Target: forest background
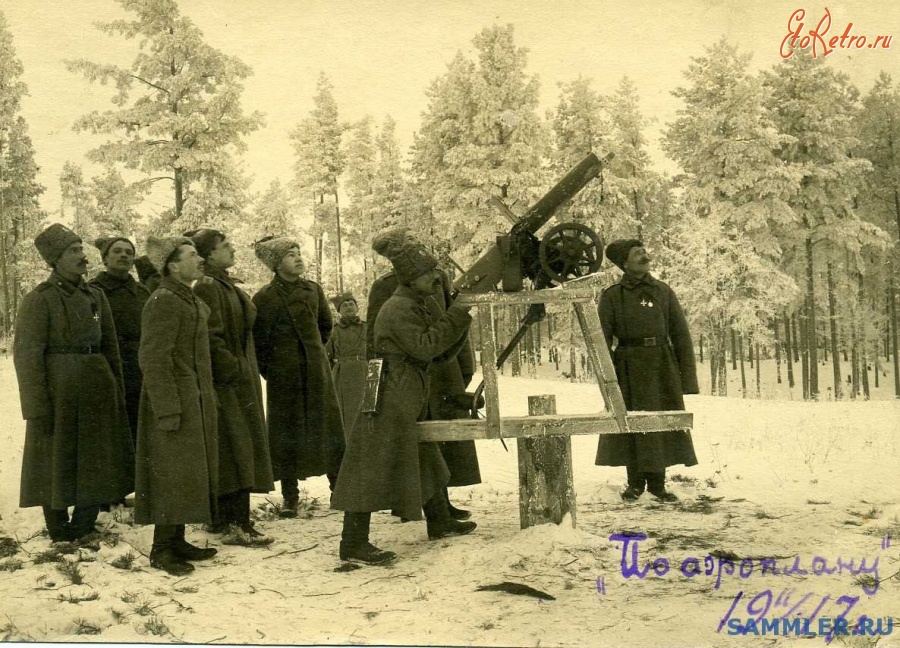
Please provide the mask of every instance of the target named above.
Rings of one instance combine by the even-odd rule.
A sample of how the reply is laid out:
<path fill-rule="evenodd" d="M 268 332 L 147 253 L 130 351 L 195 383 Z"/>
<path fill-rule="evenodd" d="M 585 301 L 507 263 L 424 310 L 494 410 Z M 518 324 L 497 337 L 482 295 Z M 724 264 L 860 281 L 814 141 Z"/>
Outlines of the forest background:
<path fill-rule="evenodd" d="M 306 251 L 308 274 L 331 294 L 351 290 L 361 297 L 386 264 L 369 249 L 372 237 L 387 226 L 406 225 L 428 240 L 449 269 L 468 266 L 509 224 L 488 202 L 497 197 L 519 215 L 586 153 L 616 154 L 601 176 L 556 217 L 588 224 L 607 242 L 622 236 L 643 238 L 655 258 L 655 274 L 675 287 L 689 318 L 712 394 L 727 395 L 729 369 L 741 368 L 743 395 L 754 395 L 744 370 L 745 355 L 759 382 L 760 359 L 775 359 L 777 381 L 799 386 L 806 399 L 866 398 L 884 380 L 900 395 L 896 333 L 900 222 L 900 92 L 891 75 L 898 59 L 888 39 L 900 29 L 900 10 L 871 4 L 794 7 L 772 2 L 746 8 L 731 2 L 685 2 L 674 12 L 649 1 L 620 9 L 594 3 L 542 9 L 500 2 L 478 9 L 462 4 L 399 2 L 383 7 L 365 3 L 233 3 L 217 8 L 201 0 L 91 0 L 74 14 L 61 4 L 17 1 L 4 8 L 0 21 L 0 331 L 9 340 L 21 296 L 47 275 L 31 241 L 48 222 L 65 221 L 86 238 L 121 233 L 142 244 L 148 234 L 175 234 L 203 225 L 224 229 L 241 250 L 236 272 L 253 292 L 270 278 L 249 250 L 253 242 L 268 234 L 298 236 Z M 551 311 L 551 318 L 534 328 L 509 365 L 514 376 L 549 360 L 574 380 L 586 371 L 584 356 L 569 314 Z M 803 35 L 830 15 L 830 37 L 849 30 L 868 39 L 864 48 L 837 48 L 828 56 L 783 44 L 796 9 L 805 9 Z M 508 338 L 522 313 L 498 312 L 497 337 Z M 618 273 L 604 265 L 610 284 Z"/>

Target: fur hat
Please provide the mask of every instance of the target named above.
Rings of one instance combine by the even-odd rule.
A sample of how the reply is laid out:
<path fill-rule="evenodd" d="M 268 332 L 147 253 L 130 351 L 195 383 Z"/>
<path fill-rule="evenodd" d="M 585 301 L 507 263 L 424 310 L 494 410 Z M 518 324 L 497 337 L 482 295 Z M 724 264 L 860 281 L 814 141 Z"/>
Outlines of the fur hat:
<path fill-rule="evenodd" d="M 351 293 L 347 292 L 340 295 L 336 296 L 331 299 L 331 303 L 334 305 L 335 309 L 339 311 L 342 304 L 347 301 L 351 301 L 358 306 L 358 303 L 356 299 Z"/>
<path fill-rule="evenodd" d="M 179 236 L 162 238 L 150 235 L 146 243 L 146 255 L 155 269 L 162 275 L 166 264 L 175 251 L 184 244 L 193 245 L 192 241 L 189 237 Z"/>
<path fill-rule="evenodd" d="M 414 238 L 406 228 L 396 228 L 382 233 L 373 239 L 373 251 L 387 258 L 391 263 L 400 283 L 405 284 L 410 283 L 422 275 L 438 266 L 438 261 L 427 249 L 424 245 Z"/>
<path fill-rule="evenodd" d="M 67 227 L 58 223 L 53 223 L 37 235 L 33 243 L 41 256 L 47 264 L 52 266 L 59 258 L 68 247 L 76 243 L 80 243 L 82 240 L 76 233 Z"/>
<path fill-rule="evenodd" d="M 637 239 L 619 239 L 606 246 L 605 255 L 611 262 L 624 271 L 624 265 L 632 248 L 644 246 L 643 242 Z"/>
<path fill-rule="evenodd" d="M 299 250 L 299 244 L 293 239 L 286 237 L 267 237 L 257 242 L 254 246 L 256 256 L 273 272 L 276 271 L 284 257 L 291 249 L 296 248 Z"/>
<path fill-rule="evenodd" d="M 139 281 L 144 284 L 145 284 L 150 277 L 155 276 L 159 276 L 160 274 L 153 265 L 147 255 L 143 255 L 136 258 L 134 264 L 138 274 Z"/>
<path fill-rule="evenodd" d="M 222 231 L 210 228 L 199 228 L 199 229 L 188 231 L 183 235 L 191 238 L 198 253 L 202 258 L 206 259 L 216 246 L 223 240 L 227 238 Z"/>
<path fill-rule="evenodd" d="M 112 235 L 114 236 L 103 237 L 99 237 L 94 241 L 93 245 L 100 250 L 101 259 L 105 259 L 106 255 L 113 244 L 119 241 L 127 242 L 132 248 L 133 252 L 136 250 L 135 246 L 131 240 L 124 236 Z"/>

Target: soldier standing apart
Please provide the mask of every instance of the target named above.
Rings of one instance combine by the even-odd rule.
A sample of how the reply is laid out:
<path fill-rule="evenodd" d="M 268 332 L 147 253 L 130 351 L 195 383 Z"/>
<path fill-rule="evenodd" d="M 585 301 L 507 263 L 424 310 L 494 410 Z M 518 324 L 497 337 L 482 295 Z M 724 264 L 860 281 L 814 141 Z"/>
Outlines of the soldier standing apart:
<path fill-rule="evenodd" d="M 222 232 L 212 229 L 201 229 L 190 234 L 200 257 L 204 259 L 203 270 L 205 276 L 194 284 L 194 292 L 209 308 L 210 351 L 214 384 L 219 403 L 218 416 L 219 463 L 218 482 L 218 516 L 213 528 L 215 532 L 226 532 L 233 523 L 249 536 L 262 542 L 264 535 L 255 528 L 250 518 L 250 493 L 268 493 L 274 488 L 268 440 L 263 407 L 262 392 L 252 332 L 257 308 L 227 271 L 235 262 L 235 252 L 231 243 Z"/>
<path fill-rule="evenodd" d="M 469 412 L 464 404 L 472 401 L 466 398 L 466 390 L 475 371 L 474 353 L 467 334 L 457 353 L 446 356 L 431 363 L 429 370 L 430 387 L 427 420 L 442 420 L 469 418 Z M 480 469 L 474 441 L 440 441 L 439 446 L 450 473 L 449 488 L 481 483 Z M 376 279 L 370 289 L 367 310 L 368 325 L 367 340 L 368 357 L 375 358 L 375 324 L 378 313 L 400 284 L 395 272 L 389 272 Z M 425 297 L 425 304 L 435 319 L 441 317 L 451 304 L 451 286 L 446 273 L 439 269 L 440 287 L 434 294 Z M 445 487 L 444 493 L 452 518 L 460 520 L 470 519 L 471 515 L 469 511 L 453 506 Z M 399 237 L 412 243 L 417 241 L 405 227 L 386 231 L 382 236 Z"/>
<path fill-rule="evenodd" d="M 369 542 L 371 512 L 390 508 L 406 519 L 421 520 L 424 507 L 429 539 L 471 533 L 476 527 L 476 523 L 459 521 L 451 517 L 443 490 L 451 475 L 436 443 L 419 443 L 416 422 L 424 418 L 428 408 L 428 368 L 433 360 L 457 353 L 471 321 L 467 307 L 452 305 L 441 317 L 435 317 L 425 301 L 441 288 L 436 259 L 421 245 L 391 231 L 375 239 L 372 247 L 391 261 L 400 285 L 382 308 L 375 323 L 375 352 L 385 362 L 381 401 L 377 414 L 361 414 L 350 435 L 332 503 L 333 508 L 345 511 L 340 551 L 341 559 L 373 563 L 387 562 L 396 557 L 393 552 L 380 550 Z"/>
<path fill-rule="evenodd" d="M 133 243 L 125 237 L 112 236 L 97 239 L 94 244 L 99 250 L 106 269 L 91 280 L 90 285 L 103 291 L 110 306 L 116 330 L 118 346 L 123 369 L 126 408 L 133 439 L 136 445 L 138 418 L 138 409 L 142 382 L 138 356 L 141 333 L 141 312 L 150 295 L 150 291 L 134 279 L 130 272 L 135 262 L 135 249 Z"/>
<path fill-rule="evenodd" d="M 257 316 L 253 329 L 260 373 L 266 381 L 269 440 L 274 477 L 280 481 L 284 502 L 283 517 L 296 517 L 299 498 L 298 480 L 325 474 L 333 491 L 344 450 L 343 425 L 325 347 L 332 330 L 332 317 L 322 287 L 302 277 L 304 267 L 297 242 L 284 237 L 263 239 L 255 247 L 257 256 L 274 274 L 272 281 L 253 296 Z"/>
<path fill-rule="evenodd" d="M 599 314 L 606 342 L 611 346 L 617 341 L 613 357 L 618 381 L 628 411 L 665 411 L 684 410 L 683 394 L 699 394 L 692 341 L 686 320 L 675 294 L 668 285 L 652 277 L 649 272 L 651 260 L 641 241 L 634 239 L 620 239 L 606 247 L 606 257 L 624 272 L 622 279 L 602 293 L 599 305 Z M 620 495 L 625 502 L 637 501 L 645 489 L 664 502 L 677 501 L 677 496 L 665 490 L 665 468 L 675 464 L 696 465 L 697 461 L 689 430 L 636 434 L 601 435 L 595 465 L 626 466 L 628 486 Z"/>
<path fill-rule="evenodd" d="M 359 318 L 356 299 L 348 292 L 331 300 L 341 317 L 333 330 L 326 346 L 326 351 L 332 367 L 333 379 L 339 402 L 346 435 L 351 430 L 359 414 L 365 388 L 367 359 L 366 350 L 367 324 Z"/>
<path fill-rule="evenodd" d="M 13 351 L 23 417 L 27 421 L 20 494 L 20 507 L 42 506 L 47 529 L 52 542 L 80 540 L 92 533 L 101 504 L 119 500 L 132 491 L 134 480 L 134 449 L 126 418 L 121 364 L 112 314 L 103 292 L 86 284 L 83 277 L 88 268 L 81 238 L 62 224 L 52 224 L 37 236 L 34 243 L 44 261 L 52 268 L 51 276 L 24 297 L 17 318 Z M 70 521 L 67 507 L 75 507 Z"/>
<path fill-rule="evenodd" d="M 191 291 L 191 283 L 203 277 L 202 261 L 188 237 L 158 238 L 151 236 L 147 242 L 147 255 L 163 278 L 144 308 L 139 358 L 143 376 L 137 447 L 135 523 L 155 525 L 150 564 L 178 577 L 195 570 L 188 561 L 210 559 L 216 554 L 216 549 L 196 547 L 185 540 L 185 524 L 212 523 L 218 476 L 217 404 L 212 379 L 208 326 L 209 308 Z"/>

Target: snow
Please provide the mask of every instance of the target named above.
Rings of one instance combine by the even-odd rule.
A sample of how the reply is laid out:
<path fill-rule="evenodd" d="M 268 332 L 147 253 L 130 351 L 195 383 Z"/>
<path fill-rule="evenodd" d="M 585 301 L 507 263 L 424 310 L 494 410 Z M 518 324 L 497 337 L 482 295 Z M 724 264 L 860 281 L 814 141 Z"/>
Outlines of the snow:
<path fill-rule="evenodd" d="M 507 440 L 508 454 L 497 441 L 478 442 L 484 484 L 450 491 L 455 504 L 472 510 L 479 527 L 471 536 L 428 542 L 424 523 L 401 523 L 384 512 L 373 515 L 372 538 L 377 545 L 401 554 L 395 565 L 335 573 L 341 515 L 326 508 L 328 489 L 324 477 L 306 481 L 307 496 L 318 503 L 304 520 L 263 519 L 257 525 L 276 540 L 268 549 L 222 546 L 217 537 L 190 526 L 188 539 L 218 547 L 219 555 L 182 580 L 151 568 L 146 557 L 139 554 L 131 572 L 117 569 L 109 563 L 129 551 L 149 554 L 152 529 L 127 525 L 130 510 L 101 515 L 100 521 L 120 542 L 101 543 L 99 552 L 77 551 L 94 562 L 80 562 L 84 584 L 72 585 L 53 563 L 33 564 L 34 557 L 49 548 L 39 508 L 17 509 L 23 431 L 12 361 L 0 358 L 0 413 L 5 450 L 0 457 L 0 535 L 22 540 L 21 570 L 0 572 L 0 637 L 46 641 L 162 642 L 250 644 L 346 644 L 574 646 L 722 646 L 824 644 L 823 638 L 729 636 L 715 630 L 740 591 L 745 593 L 733 615 L 747 618 L 746 602 L 768 588 L 775 598 L 788 589 L 793 603 L 812 591 L 805 613 L 829 594 L 819 616 L 836 616 L 843 607 L 833 602 L 842 595 L 861 597 L 849 616 L 887 617 L 900 611 L 900 530 L 898 428 L 900 402 L 888 398 L 893 384 L 890 372 L 872 401 L 807 403 L 772 385 L 772 399 L 742 399 L 732 383 L 729 398 L 690 395 L 685 401 L 695 416 L 694 442 L 700 465 L 669 468 L 669 488 L 682 499 L 675 505 L 656 504 L 647 494 L 635 505 L 623 505 L 618 494 L 624 483 L 624 469 L 594 466 L 596 436 L 572 437 L 578 522 L 519 529 L 516 442 Z M 808 570 L 813 558 L 878 561 L 880 583 L 876 594 L 867 596 L 851 574 L 791 576 L 754 573 L 748 578 L 726 575 L 717 589 L 715 575 L 685 578 L 678 569 L 686 557 L 702 559 L 715 549 L 745 557 L 777 556 L 787 566 L 797 557 Z M 563 381 L 544 366 L 540 378 L 500 376 L 502 415 L 527 414 L 527 395 L 555 393 L 559 413 L 588 413 L 601 408 L 596 384 Z M 640 544 L 640 563 L 663 556 L 672 564 L 668 575 L 625 579 L 621 572 L 622 544 L 608 540 L 611 533 L 642 532 L 649 538 Z M 556 597 L 550 601 L 475 588 L 505 581 L 523 583 Z M 253 496 L 256 512 L 266 519 L 267 500 L 280 504 L 280 495 Z M 874 638 L 838 637 L 834 645 L 874 646 Z M 879 647 L 900 645 L 900 628 L 878 641 Z"/>

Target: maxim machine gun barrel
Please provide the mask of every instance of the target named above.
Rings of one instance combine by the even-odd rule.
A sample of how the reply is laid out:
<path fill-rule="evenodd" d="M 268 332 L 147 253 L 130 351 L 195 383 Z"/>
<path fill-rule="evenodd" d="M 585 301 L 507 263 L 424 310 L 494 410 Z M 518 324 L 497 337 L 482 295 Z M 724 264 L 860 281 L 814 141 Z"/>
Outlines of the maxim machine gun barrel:
<path fill-rule="evenodd" d="M 523 291 L 525 277 L 531 281 L 534 288 L 541 289 L 549 287 L 553 281 L 560 282 L 597 271 L 602 263 L 602 243 L 595 232 L 578 223 L 560 224 L 550 230 L 541 242 L 536 236 L 537 231 L 549 221 L 557 210 L 576 195 L 593 179 L 599 176 L 604 166 L 612 157 L 611 152 L 602 160 L 591 152 L 558 182 L 520 218 L 513 225 L 508 234 L 497 236 L 496 242 L 466 271 L 454 283 L 454 295 L 461 293 L 484 293 L 494 291 L 499 284 L 504 292 Z M 528 327 L 545 317 L 544 303 L 530 305 L 517 333 L 498 356 L 496 365 L 499 369 L 526 333 Z M 472 409 L 473 416 L 477 416 L 477 403 L 484 386 L 483 381 L 475 393 Z M 500 209 L 509 218 L 510 213 L 501 202 Z"/>
<path fill-rule="evenodd" d="M 602 161 L 591 152 L 577 166 L 572 169 L 545 195 L 526 212 L 512 227 L 509 234 L 498 236 L 496 244 L 486 251 L 472 267 L 461 275 L 454 283 L 455 291 L 463 293 L 481 293 L 493 291 L 501 281 L 503 291 L 517 291 L 523 289 L 523 279 L 527 277 L 532 280 L 537 288 L 549 287 L 552 277 L 542 270 L 539 251 L 540 243 L 535 235 L 540 228 L 548 222 L 559 208 L 572 198 L 594 178 L 600 174 L 604 164 L 611 156 Z"/>

